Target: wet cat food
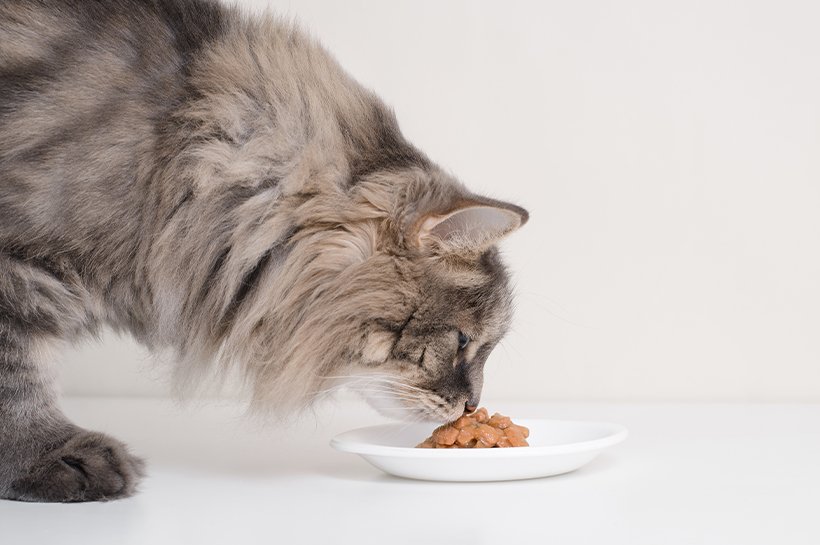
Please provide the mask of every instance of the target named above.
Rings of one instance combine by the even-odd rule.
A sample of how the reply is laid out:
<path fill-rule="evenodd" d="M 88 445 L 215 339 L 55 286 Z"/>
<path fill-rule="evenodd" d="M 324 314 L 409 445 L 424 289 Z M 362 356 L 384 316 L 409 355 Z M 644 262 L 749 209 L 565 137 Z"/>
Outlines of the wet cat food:
<path fill-rule="evenodd" d="M 417 446 L 417 448 L 489 448 L 522 447 L 529 446 L 526 439 L 529 434 L 528 428 L 514 424 L 509 417 L 496 413 L 490 416 L 485 408 L 481 408 L 474 412 L 463 415 L 453 422 L 442 425 L 435 429 L 430 436 Z"/>

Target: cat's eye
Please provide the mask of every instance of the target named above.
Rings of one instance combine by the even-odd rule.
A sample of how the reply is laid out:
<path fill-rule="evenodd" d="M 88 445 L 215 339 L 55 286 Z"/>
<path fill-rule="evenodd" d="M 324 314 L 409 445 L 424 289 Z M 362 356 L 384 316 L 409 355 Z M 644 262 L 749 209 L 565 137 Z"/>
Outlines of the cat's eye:
<path fill-rule="evenodd" d="M 466 348 L 469 343 L 471 339 L 464 333 L 460 331 L 458 333 L 458 342 L 459 350 L 462 350 Z"/>

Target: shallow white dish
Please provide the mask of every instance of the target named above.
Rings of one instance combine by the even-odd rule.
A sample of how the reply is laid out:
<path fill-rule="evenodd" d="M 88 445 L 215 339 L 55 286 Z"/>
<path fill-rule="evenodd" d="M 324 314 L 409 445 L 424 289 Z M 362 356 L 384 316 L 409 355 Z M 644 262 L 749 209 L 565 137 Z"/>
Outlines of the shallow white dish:
<path fill-rule="evenodd" d="M 621 425 L 597 422 L 532 419 L 513 419 L 516 423 L 530 428 L 529 447 L 481 449 L 418 449 L 413 447 L 427 437 L 435 426 L 430 424 L 389 424 L 356 429 L 338 435 L 332 439 L 331 446 L 339 451 L 357 453 L 374 466 L 392 475 L 415 479 L 441 481 L 497 481 L 536 478 L 568 473 L 588 463 L 604 449 L 623 441 L 627 436 L 627 430 Z"/>

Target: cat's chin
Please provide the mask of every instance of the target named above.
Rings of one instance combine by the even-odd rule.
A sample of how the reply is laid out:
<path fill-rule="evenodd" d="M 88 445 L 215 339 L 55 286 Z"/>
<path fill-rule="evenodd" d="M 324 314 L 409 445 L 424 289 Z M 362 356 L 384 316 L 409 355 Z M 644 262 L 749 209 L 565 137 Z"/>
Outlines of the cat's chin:
<path fill-rule="evenodd" d="M 428 406 L 424 402 L 420 401 L 414 404 L 410 405 L 396 398 L 384 397 L 370 397 L 364 394 L 363 396 L 367 403 L 382 415 L 392 419 L 405 421 L 418 422 L 427 422 L 440 424 L 454 421 L 463 414 L 463 408 L 457 407 L 453 407 L 450 411 L 445 408 Z"/>

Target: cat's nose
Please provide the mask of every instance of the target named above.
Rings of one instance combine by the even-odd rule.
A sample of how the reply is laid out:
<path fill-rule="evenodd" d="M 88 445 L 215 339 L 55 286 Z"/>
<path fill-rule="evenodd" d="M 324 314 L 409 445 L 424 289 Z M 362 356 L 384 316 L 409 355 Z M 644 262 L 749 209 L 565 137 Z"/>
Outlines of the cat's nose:
<path fill-rule="evenodd" d="M 471 400 L 472 401 L 467 401 L 465 404 L 465 412 L 470 413 L 474 412 L 477 408 L 477 402 L 475 402 Z"/>

